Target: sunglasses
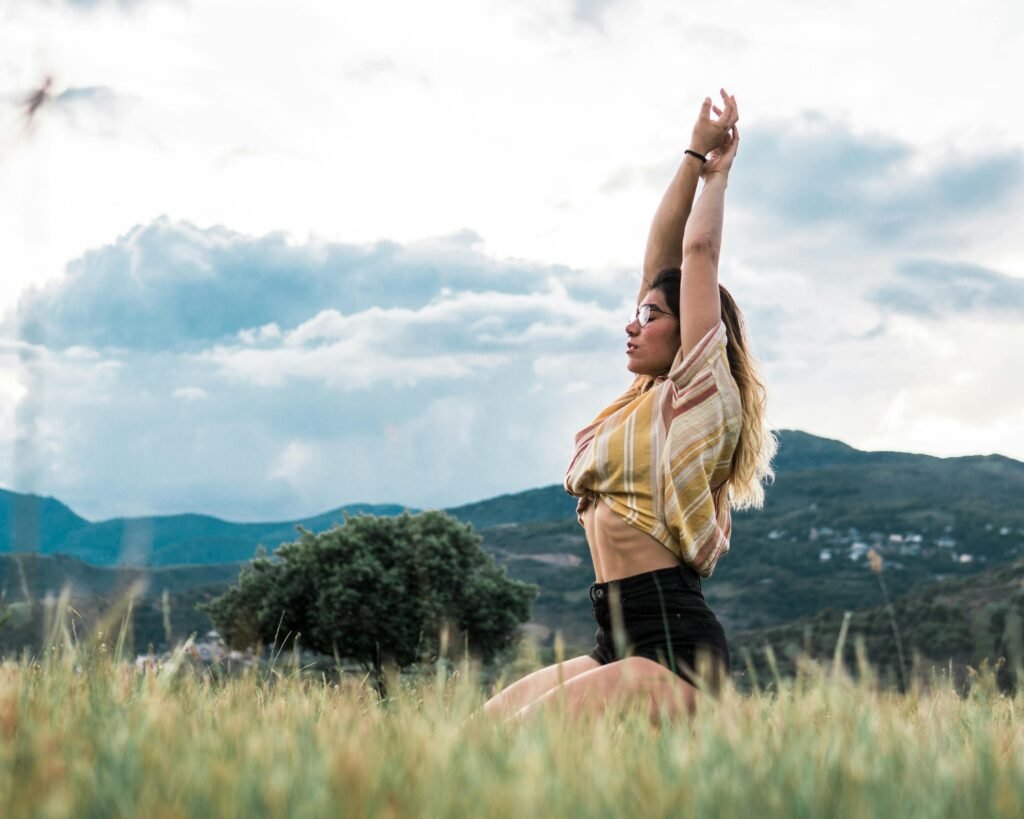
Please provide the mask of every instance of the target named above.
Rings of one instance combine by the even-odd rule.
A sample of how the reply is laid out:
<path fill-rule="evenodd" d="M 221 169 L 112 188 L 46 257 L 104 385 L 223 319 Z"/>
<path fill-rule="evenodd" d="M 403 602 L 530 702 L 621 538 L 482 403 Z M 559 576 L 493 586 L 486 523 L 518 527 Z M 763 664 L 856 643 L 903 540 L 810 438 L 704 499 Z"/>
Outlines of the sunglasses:
<path fill-rule="evenodd" d="M 651 304 L 645 303 L 639 306 L 632 320 L 638 321 L 640 327 L 645 327 L 650 319 L 651 312 L 662 313 L 666 315 L 674 317 L 672 313 L 661 309 Z"/>

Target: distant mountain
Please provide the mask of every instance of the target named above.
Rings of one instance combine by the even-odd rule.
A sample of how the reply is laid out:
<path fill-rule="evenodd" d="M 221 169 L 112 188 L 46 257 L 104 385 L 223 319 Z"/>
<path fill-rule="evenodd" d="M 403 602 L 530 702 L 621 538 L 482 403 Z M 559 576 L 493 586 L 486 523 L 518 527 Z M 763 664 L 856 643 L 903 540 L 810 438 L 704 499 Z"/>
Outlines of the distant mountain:
<path fill-rule="evenodd" d="M 308 518 L 287 522 L 251 523 L 233 523 L 210 516 L 187 514 L 113 519 L 94 523 L 88 522 L 54 499 L 4 492 L 0 502 L 0 537 L 6 534 L 6 540 L 0 540 L 0 553 L 25 552 L 66 555 L 97 565 L 163 566 L 233 562 L 251 559 L 260 545 L 270 552 L 282 543 L 296 540 L 298 526 L 313 531 L 322 531 L 344 522 L 344 516 L 364 513 L 385 516 L 400 514 L 406 507 L 393 504 L 352 504 Z"/>
<path fill-rule="evenodd" d="M 560 484 L 511 494 L 505 494 L 490 499 L 444 510 L 449 514 L 464 522 L 472 524 L 475 529 L 482 530 L 497 526 L 519 525 L 559 519 L 576 519 L 577 499 L 567 494 Z"/>
<path fill-rule="evenodd" d="M 49 552 L 62 543 L 70 533 L 90 524 L 62 503 L 50 497 L 42 497 L 32 494 L 21 494 L 0 489 L 0 552 L 29 552 L 34 551 Z"/>
<path fill-rule="evenodd" d="M 421 510 L 396 504 L 351 504 L 311 517 L 293 521 L 260 523 L 236 523 L 205 515 L 185 514 L 112 519 L 93 523 L 85 520 L 54 499 L 0 491 L 0 554 L 20 552 L 67 555 L 98 566 L 130 565 L 155 567 L 235 562 L 251 559 L 261 545 L 268 552 L 296 539 L 298 526 L 317 533 L 344 522 L 344 515 L 369 514 L 388 517 L 407 511 L 415 513 Z M 557 485 L 507 495 L 444 510 L 480 530 L 493 526 L 522 524 L 552 519 L 575 519 L 576 501 Z"/>
<path fill-rule="evenodd" d="M 906 453 L 883 451 L 861 451 L 837 440 L 816 436 L 796 430 L 781 430 L 778 432 L 781 446 L 774 462 L 775 471 L 784 471 L 852 464 L 890 462 L 916 458 L 921 456 Z"/>

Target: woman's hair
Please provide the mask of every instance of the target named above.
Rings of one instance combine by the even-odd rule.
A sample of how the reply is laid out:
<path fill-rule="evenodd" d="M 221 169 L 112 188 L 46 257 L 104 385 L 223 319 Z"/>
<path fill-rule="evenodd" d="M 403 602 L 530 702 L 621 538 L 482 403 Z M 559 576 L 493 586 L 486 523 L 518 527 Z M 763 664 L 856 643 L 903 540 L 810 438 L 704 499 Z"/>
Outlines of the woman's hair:
<path fill-rule="evenodd" d="M 758 367 L 747 337 L 742 313 L 726 288 L 720 284 L 721 314 L 728 336 L 727 353 L 730 369 L 740 391 L 742 406 L 742 419 L 739 439 L 733 456 L 731 474 L 728 480 L 730 503 L 734 509 L 761 508 L 764 502 L 763 483 L 772 481 L 775 475 L 770 462 L 777 452 L 778 440 L 766 424 L 765 413 L 767 396 L 765 387 L 759 376 Z M 660 290 L 673 313 L 679 316 L 679 307 L 681 272 L 680 268 L 669 268 L 659 272 L 650 288 Z"/>

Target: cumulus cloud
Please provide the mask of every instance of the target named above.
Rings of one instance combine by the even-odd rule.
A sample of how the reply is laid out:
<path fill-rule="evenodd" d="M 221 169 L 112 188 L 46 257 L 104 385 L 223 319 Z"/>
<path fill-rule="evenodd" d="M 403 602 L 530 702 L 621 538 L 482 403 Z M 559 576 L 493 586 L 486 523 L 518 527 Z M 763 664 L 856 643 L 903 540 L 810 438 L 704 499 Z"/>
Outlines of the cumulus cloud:
<path fill-rule="evenodd" d="M 862 244 L 866 241 L 891 247 L 903 244 L 950 245 L 964 220 L 974 222 L 1018 199 L 1024 191 L 1024 151 L 1014 148 L 967 156 L 944 153 L 941 162 L 932 161 L 923 150 L 882 133 L 861 133 L 818 112 L 807 112 L 799 120 L 783 123 L 762 123 L 742 140 L 736 171 L 730 181 L 730 201 L 776 231 L 783 228 L 789 238 L 795 233 L 834 231 Z M 611 194 L 639 185 L 661 188 L 673 174 L 679 157 L 652 165 L 621 167 L 606 179 L 601 190 Z"/>
<path fill-rule="evenodd" d="M 1024 279 L 1011 277 L 974 265 L 946 262 L 934 259 L 919 259 L 905 262 L 897 266 L 892 283 L 869 292 L 868 298 L 887 312 L 899 312 L 923 317 L 940 318 L 961 314 L 975 314 L 1006 318 L 1024 318 Z"/>
<path fill-rule="evenodd" d="M 21 327 L 23 340 L 7 340 L 8 357 L 0 369 L 25 376 L 24 350 L 38 360 L 32 367 L 35 425 L 24 438 L 35 455 L 37 484 L 95 516 L 151 511 L 148 499 L 159 498 L 161 511 L 190 509 L 246 518 L 313 513 L 351 500 L 394 501 L 420 506 L 445 505 L 559 480 L 572 435 L 605 396 L 617 394 L 629 379 L 620 344 L 632 287 L 601 293 L 592 282 L 576 286 L 562 268 L 488 258 L 477 249 L 478 237 L 468 232 L 407 245 L 293 245 L 284 236 L 246 237 L 218 227 L 205 230 L 161 218 L 72 263 L 68 277 L 24 298 L 5 324 L 10 333 Z"/>
<path fill-rule="evenodd" d="M 952 221 L 1000 207 L 1020 192 L 1024 173 L 1024 154 L 1018 148 L 971 156 L 945 156 L 941 163 L 930 162 L 909 145 L 876 133 L 854 133 L 842 124 L 812 113 L 796 124 L 763 128 L 744 147 L 745 172 L 737 175 L 734 186 L 736 198 L 746 207 L 788 223 L 812 228 L 824 223 L 842 223 L 872 241 L 890 244 L 912 240 L 941 238 Z"/>
<path fill-rule="evenodd" d="M 575 429 L 587 422 L 601 400 L 620 391 L 629 378 L 614 342 L 598 353 L 586 353 L 534 371 L 532 353 L 482 361 L 471 354 L 432 357 L 429 371 L 415 352 L 384 361 L 384 371 L 370 375 L 356 369 L 345 378 L 329 371 L 335 363 L 305 348 L 290 348 L 290 365 L 277 383 L 237 364 L 187 355 L 132 351 L 107 368 L 108 359 L 73 358 L 65 352 L 41 353 L 31 389 L 31 424 L 21 423 L 21 463 L 34 465 L 33 484 L 71 503 L 81 513 L 95 517 L 162 511 L 203 511 L 240 519 L 279 518 L 322 511 L 349 501 L 398 502 L 419 506 L 442 506 L 559 481 Z M 580 367 L 592 375 L 589 391 L 571 378 Z M 2 436 L 0 448 L 6 468 L 15 442 Z"/>
<path fill-rule="evenodd" d="M 350 316 L 326 309 L 281 336 L 257 340 L 256 330 L 239 333 L 242 343 L 219 345 L 198 355 L 199 359 L 215 364 L 225 376 L 270 386 L 292 379 L 325 381 L 347 389 L 361 389 L 383 381 L 410 386 L 423 380 L 464 378 L 485 369 L 503 368 L 514 358 L 555 345 L 562 349 L 585 351 L 608 342 L 618 323 L 619 313 L 573 299 L 565 288 L 556 285 L 542 292 L 519 294 L 495 292 L 447 292 L 419 309 L 374 307 Z"/>
<path fill-rule="evenodd" d="M 112 244 L 91 251 L 69 265 L 65 278 L 24 294 L 5 324 L 6 333 L 58 348 L 74 345 L 146 349 L 193 348 L 240 333 L 271 332 L 269 325 L 296 326 L 323 309 L 354 315 L 381 304 L 396 308 L 417 309 L 448 292 L 483 289 L 497 293 L 527 293 L 545 287 L 546 280 L 563 272 L 557 267 L 491 259 L 475 249 L 480 237 L 469 231 L 406 245 L 383 241 L 370 245 L 315 243 L 295 246 L 283 232 L 252 238 L 219 226 L 204 229 L 163 217 L 147 225 L 136 226 Z"/>

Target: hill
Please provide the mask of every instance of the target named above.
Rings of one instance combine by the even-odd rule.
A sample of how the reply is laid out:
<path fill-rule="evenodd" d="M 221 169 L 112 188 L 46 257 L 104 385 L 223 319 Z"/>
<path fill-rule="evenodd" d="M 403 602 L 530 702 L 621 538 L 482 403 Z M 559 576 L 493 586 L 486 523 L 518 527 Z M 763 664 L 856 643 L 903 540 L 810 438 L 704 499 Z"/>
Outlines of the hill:
<path fill-rule="evenodd" d="M 58 547 L 73 531 L 89 526 L 89 522 L 77 515 L 69 508 L 55 499 L 31 494 L 21 494 L 0 489 L 0 552 L 31 552 L 38 551 L 47 553 Z"/>
<path fill-rule="evenodd" d="M 7 518 L 0 518 L 8 538 L 0 541 L 0 553 L 32 552 L 42 554 L 64 554 L 98 566 L 125 565 L 143 567 L 225 563 L 251 559 L 260 545 L 269 551 L 281 544 L 295 539 L 298 526 L 315 532 L 325 530 L 337 523 L 343 523 L 345 514 L 395 515 L 407 508 L 393 504 L 351 504 L 311 517 L 286 522 L 234 523 L 211 516 L 191 514 L 119 518 L 92 523 L 76 515 L 64 505 L 48 498 L 5 492 L 7 503 L 0 511 L 8 510 Z"/>
<path fill-rule="evenodd" d="M 863 638 L 867 660 L 880 670 L 884 682 L 895 684 L 901 677 L 897 632 L 903 656 L 904 674 L 912 673 L 916 663 L 922 672 L 952 663 L 956 677 L 962 678 L 967 665 L 977 669 L 986 658 L 991 663 L 1001 656 L 1007 660 L 998 677 L 1007 683 L 1018 664 L 1024 665 L 1024 559 L 965 577 L 948 579 L 894 601 L 892 613 L 882 604 L 851 613 L 841 657 L 851 673 L 857 673 L 856 638 Z M 765 646 L 770 646 L 782 675 L 794 675 L 798 657 L 802 654 L 830 664 L 836 650 L 845 612 L 830 605 L 812 616 L 771 628 L 742 632 L 731 636 L 730 647 L 734 671 L 745 670 L 750 663 L 762 686 L 772 675 Z"/>

